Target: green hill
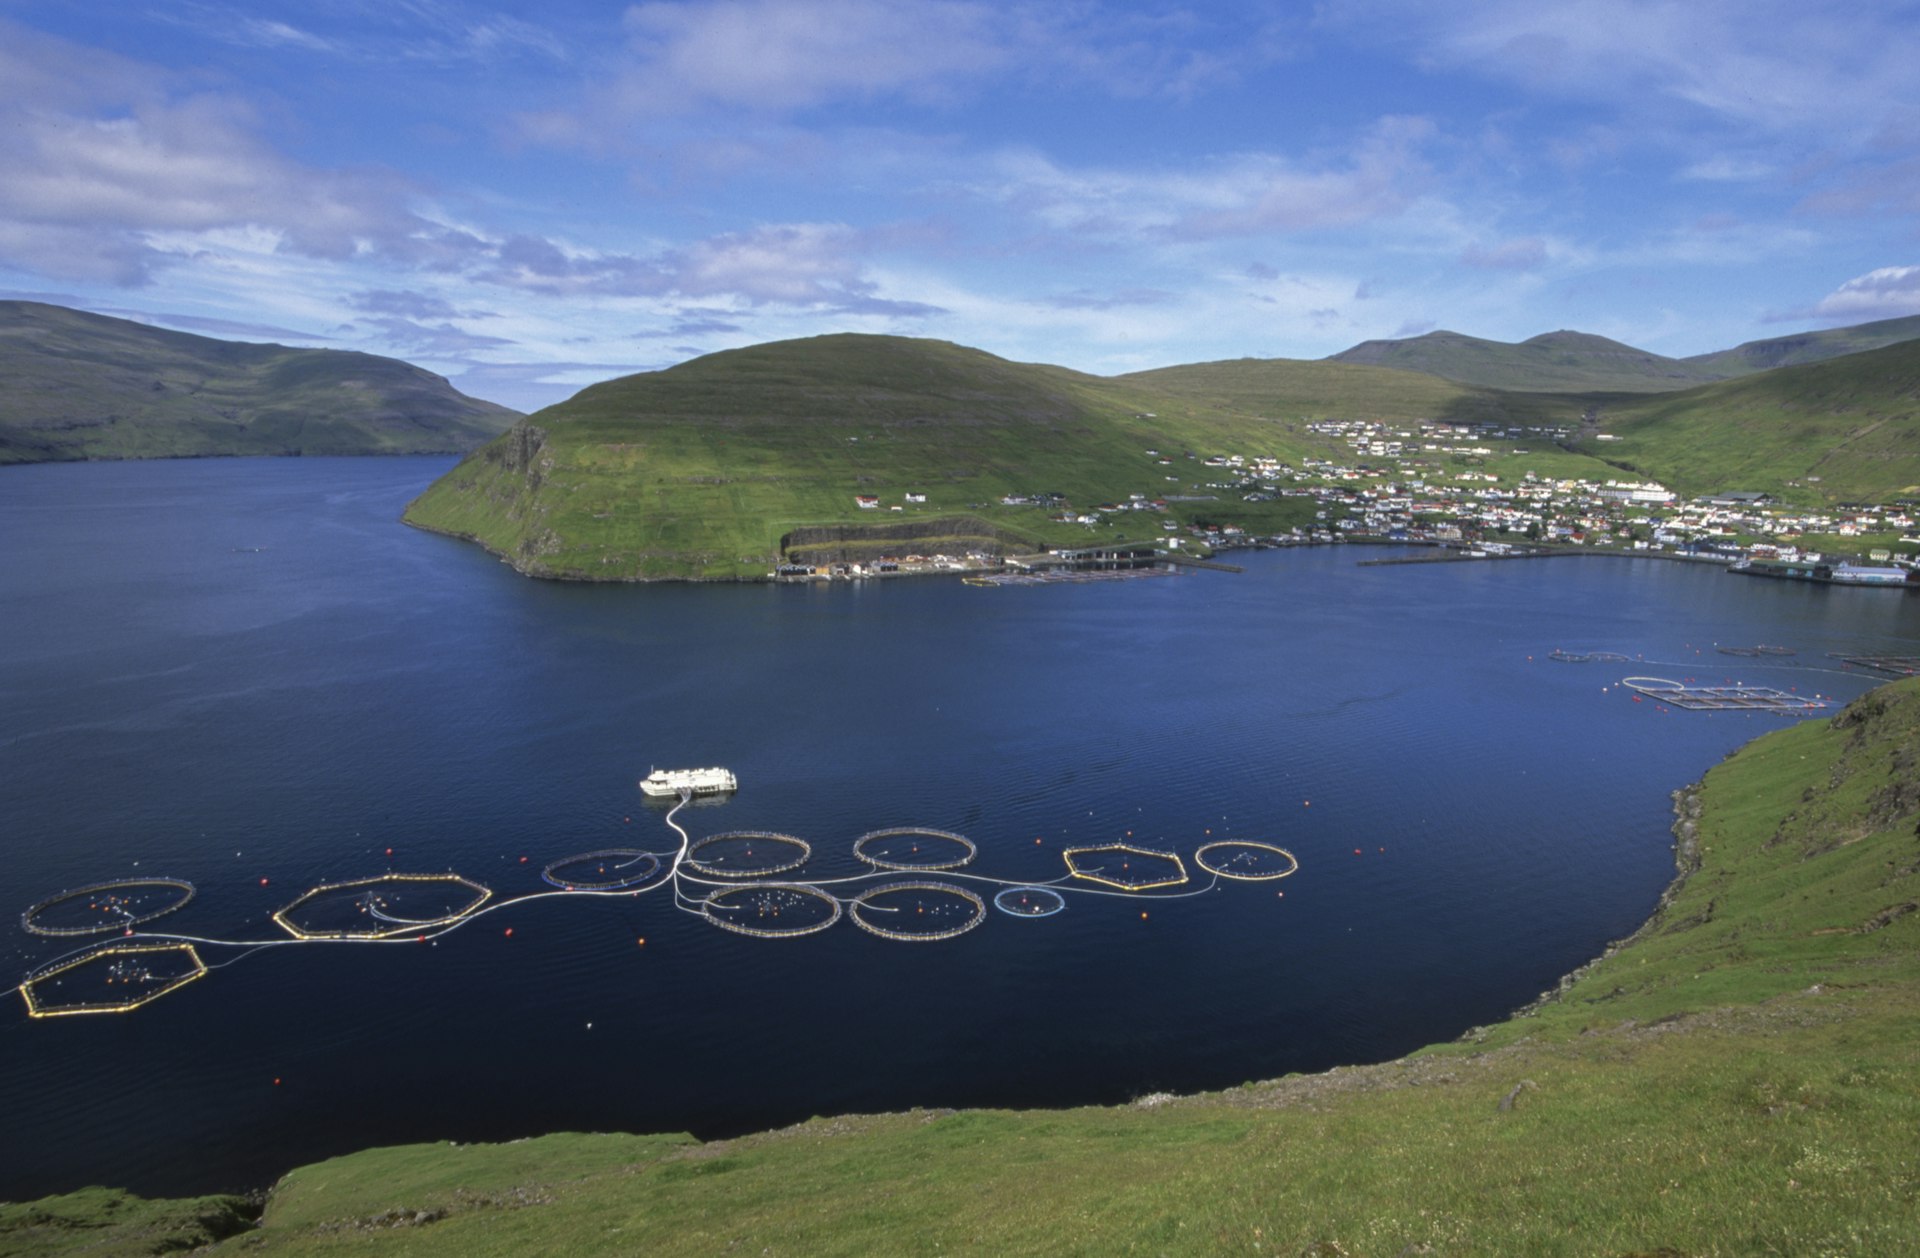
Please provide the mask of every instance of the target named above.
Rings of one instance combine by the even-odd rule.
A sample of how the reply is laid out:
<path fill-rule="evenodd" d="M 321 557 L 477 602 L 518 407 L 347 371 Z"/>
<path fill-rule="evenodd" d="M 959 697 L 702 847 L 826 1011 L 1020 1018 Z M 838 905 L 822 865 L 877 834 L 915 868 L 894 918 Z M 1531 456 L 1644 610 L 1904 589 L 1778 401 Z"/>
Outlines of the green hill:
<path fill-rule="evenodd" d="M 1414 373 L 1332 364 L 1248 360 L 1102 378 L 1051 366 L 1015 363 L 942 341 L 837 334 L 713 354 L 669 369 L 605 382 L 534 415 L 463 462 L 409 507 L 406 519 L 422 527 L 478 540 L 530 574 L 601 579 L 764 578 L 797 528 L 859 529 L 869 552 L 1159 537 L 1161 516 L 1100 525 L 1056 524 L 1053 506 L 1001 506 L 1002 497 L 1057 494 L 1080 510 L 1135 495 L 1173 497 L 1169 518 L 1283 527 L 1311 516 L 1298 501 L 1253 503 L 1208 489 L 1207 455 L 1346 456 L 1347 448 L 1306 429 L 1314 418 L 1578 416 L 1578 407 L 1468 388 Z M 1548 451 L 1542 464 L 1596 473 L 1609 474 L 1598 461 Z M 878 509 L 861 510 L 856 495 L 878 498 Z"/>
<path fill-rule="evenodd" d="M 444 379 L 404 362 L 362 353 L 228 342 L 34 302 L 0 302 L 0 463 L 225 455 L 321 455 L 465 452 L 503 431 L 518 413 L 458 393 Z"/>
<path fill-rule="evenodd" d="M 1719 377 L 1733 377 L 1751 372 L 1830 359 L 1920 338 L 1920 316 L 1910 316 L 1827 330 L 1806 332 L 1745 343 L 1732 349 L 1681 359 Z"/>
<path fill-rule="evenodd" d="M 1559 330 L 1512 345 L 1443 330 L 1405 339 L 1368 341 L 1332 356 L 1330 361 L 1414 371 L 1485 388 L 1543 393 L 1636 392 L 1666 391 L 1721 378 L 1727 374 L 1689 360 L 1671 359 L 1598 336 Z"/>
<path fill-rule="evenodd" d="M 1613 401 L 1598 412 L 1599 427 L 1619 441 L 1584 440 L 1580 447 L 1622 467 L 1643 472 L 1684 493 L 1797 486 L 1804 497 L 1831 500 L 1866 500 L 1920 493 L 1920 341 L 1909 341 L 1824 361 L 1780 368 L 1741 378 L 1651 398 Z"/>
<path fill-rule="evenodd" d="M 1254 1083 L 1227 1092 L 1070 1111 L 944 1111 L 818 1119 L 787 1130 L 704 1145 L 683 1136 L 561 1135 L 497 1146 L 422 1145 L 371 1151 L 294 1170 L 272 1189 L 259 1227 L 214 1252 L 274 1254 L 774 1253 L 1268 1253 L 1289 1255 L 1900 1254 L 1920 1245 L 1920 843 L 1920 678 L 1872 691 L 1831 720 L 1807 721 L 1756 740 L 1678 796 L 1678 880 L 1644 928 L 1515 1017 L 1397 1061 Z M 0 1254 L 146 1254 L 229 1236 L 249 1207 L 235 1198 L 151 1203 L 98 1189 L 0 1210 Z"/>

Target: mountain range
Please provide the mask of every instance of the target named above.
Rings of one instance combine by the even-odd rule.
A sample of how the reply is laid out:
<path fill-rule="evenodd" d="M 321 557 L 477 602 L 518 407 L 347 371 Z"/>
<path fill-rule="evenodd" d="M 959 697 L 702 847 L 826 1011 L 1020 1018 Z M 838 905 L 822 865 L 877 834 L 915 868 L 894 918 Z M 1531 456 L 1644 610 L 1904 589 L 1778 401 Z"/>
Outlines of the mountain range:
<path fill-rule="evenodd" d="M 497 435 L 519 417 L 518 412 L 461 394 L 439 376 L 399 360 L 356 352 L 231 342 L 36 302 L 0 301 L 0 463 L 221 455 L 460 454 Z"/>

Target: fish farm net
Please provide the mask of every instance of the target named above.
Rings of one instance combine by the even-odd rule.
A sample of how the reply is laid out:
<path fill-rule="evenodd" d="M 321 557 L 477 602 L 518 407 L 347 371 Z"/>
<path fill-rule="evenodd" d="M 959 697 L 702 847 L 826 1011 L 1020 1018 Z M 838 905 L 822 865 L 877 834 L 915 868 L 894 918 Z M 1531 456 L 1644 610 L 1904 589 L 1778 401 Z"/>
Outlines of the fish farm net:
<path fill-rule="evenodd" d="M 702 901 L 701 914 L 712 924 L 736 933 L 765 938 L 789 938 L 816 933 L 835 925 L 842 913 L 841 903 L 827 892 L 805 883 L 749 883 L 719 888 Z"/>
<path fill-rule="evenodd" d="M 977 847 L 971 840 L 959 834 L 935 829 L 904 827 L 874 831 L 863 835 L 853 843 L 853 852 L 862 861 L 878 869 L 897 871 L 931 871 L 957 869 L 970 863 L 977 854 Z"/>
<path fill-rule="evenodd" d="M 811 857 L 811 845 L 797 837 L 775 832 L 751 831 L 733 831 L 711 835 L 693 844 L 682 862 L 683 867 L 714 877 L 729 878 L 763 878 L 797 869 Z"/>
<path fill-rule="evenodd" d="M 45 936 L 68 937 L 127 930 L 184 907 L 196 894 L 193 885 L 180 879 L 150 878 L 102 882 L 60 892 L 29 907 L 21 916 L 21 927 L 30 933 Z"/>
<path fill-rule="evenodd" d="M 19 987 L 31 1018 L 128 1012 L 157 999 L 204 975 L 208 971 L 191 943 L 139 943 L 115 942 L 98 945 L 79 955 L 46 967 L 29 976 Z"/>
<path fill-rule="evenodd" d="M 862 892 L 851 901 L 847 913 L 858 927 L 882 938 L 911 942 L 937 941 L 955 937 L 977 927 L 987 914 L 984 899 L 968 889 L 941 882 L 914 881 L 883 884 Z"/>
<path fill-rule="evenodd" d="M 1207 844 L 1195 851 L 1194 860 L 1200 868 L 1221 877 L 1244 881 L 1266 881 L 1287 877 L 1299 869 L 1298 861 L 1287 849 L 1271 844 L 1246 840 L 1225 840 Z"/>
<path fill-rule="evenodd" d="M 1131 892 L 1182 885 L 1189 879 L 1183 862 L 1177 853 L 1141 848 L 1124 842 L 1067 849 L 1062 855 L 1072 877 Z"/>
<path fill-rule="evenodd" d="M 1852 655 L 1833 653 L 1829 658 L 1835 658 L 1847 663 L 1898 676 L 1909 676 L 1920 675 L 1920 656 L 1886 656 Z"/>
<path fill-rule="evenodd" d="M 1667 679 L 1649 678 L 1625 678 L 1622 683 L 1638 695 L 1653 699 L 1677 709 L 1714 711 L 1719 710 L 1754 711 L 1785 715 L 1826 708 L 1829 704 L 1825 700 L 1806 697 L 1769 687 L 1734 685 L 1727 686 L 1691 687 Z"/>
<path fill-rule="evenodd" d="M 1717 646 L 1716 651 L 1721 654 L 1742 657 L 1784 657 L 1793 656 L 1798 653 L 1792 648 L 1762 644 L 1754 646 Z"/>
<path fill-rule="evenodd" d="M 662 871 L 664 865 L 656 854 L 635 849 L 609 849 L 565 857 L 544 867 L 541 876 L 550 885 L 565 890 L 598 891 L 625 889 L 644 885 Z"/>
<path fill-rule="evenodd" d="M 459 874 L 391 874 L 318 886 L 273 914 L 274 920 L 296 939 L 386 939 L 450 926 L 473 912 L 491 897 L 490 889 Z"/>
<path fill-rule="evenodd" d="M 993 905 L 1002 912 L 1015 917 L 1029 918 L 1048 917 L 1063 911 L 1066 906 L 1066 899 L 1061 893 L 1049 888 L 1030 886 L 1014 886 L 1003 889 L 994 895 Z"/>

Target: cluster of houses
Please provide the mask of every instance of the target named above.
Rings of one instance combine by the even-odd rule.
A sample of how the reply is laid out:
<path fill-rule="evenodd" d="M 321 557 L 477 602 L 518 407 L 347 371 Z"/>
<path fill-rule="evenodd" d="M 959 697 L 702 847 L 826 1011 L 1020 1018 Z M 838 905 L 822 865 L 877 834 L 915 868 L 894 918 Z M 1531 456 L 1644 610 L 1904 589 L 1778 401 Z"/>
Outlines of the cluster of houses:
<path fill-rule="evenodd" d="M 1395 424 L 1366 420 L 1321 420 L 1305 425 L 1310 432 L 1339 441 L 1353 452 L 1349 458 L 1301 458 L 1298 465 L 1260 454 L 1179 452 L 1182 464 L 1203 466 L 1215 479 L 1195 482 L 1187 492 L 1145 490 L 1090 506 L 1073 506 L 1059 493 L 1013 492 L 1000 497 L 1003 506 L 1049 508 L 1053 522 L 1094 527 L 1143 513 L 1158 513 L 1162 535 L 1188 533 L 1212 548 L 1365 538 L 1485 544 L 1527 540 L 1790 561 L 1817 558 L 1821 538 L 1898 537 L 1897 550 L 1875 546 L 1866 557 L 1882 563 L 1920 546 L 1920 507 L 1910 503 L 1846 505 L 1819 509 L 1788 506 L 1761 492 L 1728 492 L 1685 501 L 1664 485 L 1645 480 L 1558 478 L 1489 472 L 1478 460 L 1531 453 L 1510 443 L 1565 442 L 1572 434 L 1566 426 L 1474 424 L 1424 420 Z M 1237 524 L 1182 525 L 1174 518 L 1180 503 L 1309 499 L 1314 522 L 1279 535 L 1256 536 Z M 856 495 L 861 510 L 898 510 L 927 501 L 925 492 L 907 490 L 898 503 L 884 504 L 878 495 Z M 1174 465 L 1175 454 L 1148 448 L 1145 453 L 1156 467 Z"/>

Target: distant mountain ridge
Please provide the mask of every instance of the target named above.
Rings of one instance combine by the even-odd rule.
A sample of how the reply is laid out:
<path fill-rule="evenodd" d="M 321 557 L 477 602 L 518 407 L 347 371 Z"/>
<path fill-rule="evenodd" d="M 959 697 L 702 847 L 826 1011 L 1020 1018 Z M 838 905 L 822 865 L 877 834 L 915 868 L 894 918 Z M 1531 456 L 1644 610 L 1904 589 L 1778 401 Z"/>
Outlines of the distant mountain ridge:
<path fill-rule="evenodd" d="M 1548 333 L 1513 344 L 1442 330 L 1404 339 L 1367 341 L 1329 357 L 1330 361 L 1408 370 L 1480 387 L 1531 392 L 1661 392 L 1684 389 L 1778 367 L 1816 362 L 1920 338 L 1920 316 L 1748 342 L 1734 348 L 1681 359 L 1670 358 L 1595 335 L 1565 330 Z"/>
<path fill-rule="evenodd" d="M 37 302 L 0 301 L 0 463 L 76 460 L 237 455 L 327 455 L 465 453 L 508 428 L 519 413 L 460 393 L 443 378 L 399 360 L 363 353 L 224 341 Z"/>

